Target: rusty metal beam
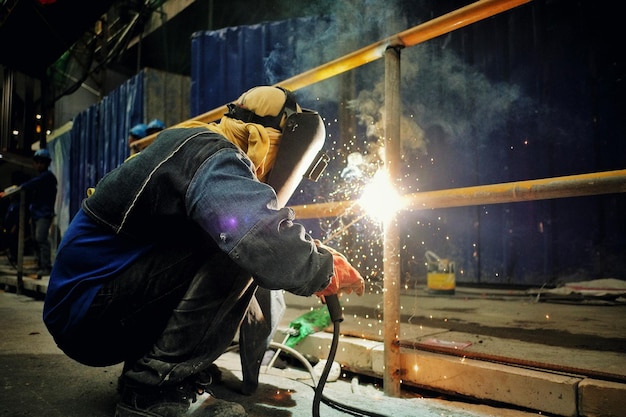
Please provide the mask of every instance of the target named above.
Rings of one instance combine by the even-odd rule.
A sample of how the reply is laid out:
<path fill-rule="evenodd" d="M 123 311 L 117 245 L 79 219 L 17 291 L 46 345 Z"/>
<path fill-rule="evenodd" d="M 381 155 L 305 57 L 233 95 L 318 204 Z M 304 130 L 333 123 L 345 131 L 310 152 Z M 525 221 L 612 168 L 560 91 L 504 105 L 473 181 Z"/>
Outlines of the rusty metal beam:
<path fill-rule="evenodd" d="M 385 313 L 383 318 L 384 330 L 384 358 L 385 370 L 383 374 L 383 386 L 386 396 L 400 397 L 401 392 L 402 367 L 400 357 L 400 283 L 401 270 L 400 263 L 400 232 L 395 213 L 384 223 L 384 244 L 383 269 L 384 285 L 383 300 Z M 385 145 L 385 167 L 388 176 L 389 184 L 398 184 L 402 178 L 401 128 L 401 90 L 400 47 L 389 47 L 385 53 L 385 115 L 384 119 Z"/>
<path fill-rule="evenodd" d="M 413 46 L 500 13 L 530 2 L 532 0 L 481 0 L 399 33 L 367 46 L 344 56 L 280 82 L 279 85 L 292 90 L 296 90 L 353 69 L 383 57 L 388 47 L 399 47 L 404 48 Z"/>
<path fill-rule="evenodd" d="M 626 192 L 626 169 L 593 173 L 486 185 L 415 193 L 402 196 L 403 210 L 418 210 L 516 202 L 617 193 Z M 298 219 L 337 217 L 345 214 L 360 215 L 363 211 L 357 200 L 348 201 L 292 206 Z"/>

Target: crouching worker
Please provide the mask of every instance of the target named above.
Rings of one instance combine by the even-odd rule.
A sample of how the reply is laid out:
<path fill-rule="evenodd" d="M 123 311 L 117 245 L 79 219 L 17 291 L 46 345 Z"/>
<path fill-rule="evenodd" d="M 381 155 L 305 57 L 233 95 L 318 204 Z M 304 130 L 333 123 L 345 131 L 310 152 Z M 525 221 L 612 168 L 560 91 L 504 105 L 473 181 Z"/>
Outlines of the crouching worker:
<path fill-rule="evenodd" d="M 257 285 L 270 290 L 284 290 L 304 296 L 354 292 L 361 295 L 364 288 L 363 278 L 340 254 L 308 236 L 289 208 L 278 209 L 275 190 L 263 182 L 274 164 L 284 122 L 289 113 L 300 111 L 289 91 L 264 85 L 245 92 L 220 122 L 165 129 L 151 145 L 105 176 L 75 215 L 58 248 L 45 301 L 43 319 L 58 346 L 72 359 L 92 367 L 125 363 L 119 382 L 120 396 L 115 416 L 245 416 L 243 406 L 212 398 L 207 388 L 207 371 L 232 342 L 254 296 Z M 241 120 L 241 113 L 251 116 Z"/>

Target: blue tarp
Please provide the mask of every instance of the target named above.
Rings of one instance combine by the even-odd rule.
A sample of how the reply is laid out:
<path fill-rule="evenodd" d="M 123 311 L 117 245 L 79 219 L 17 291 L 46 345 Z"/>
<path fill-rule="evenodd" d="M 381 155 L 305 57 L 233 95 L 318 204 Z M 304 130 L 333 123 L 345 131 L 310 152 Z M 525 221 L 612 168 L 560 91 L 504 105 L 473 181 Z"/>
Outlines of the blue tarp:
<path fill-rule="evenodd" d="M 98 103 L 81 112 L 74 118 L 71 133 L 71 151 L 70 177 L 71 185 L 69 210 L 71 218 L 77 212 L 82 201 L 86 196 L 87 189 L 95 186 L 98 180 L 111 170 L 123 162 L 130 155 L 127 141 L 129 129 L 136 124 L 144 122 L 143 105 L 143 84 L 144 73 L 140 72 Z"/>
<path fill-rule="evenodd" d="M 63 235 L 70 221 L 69 210 L 71 187 L 72 182 L 71 180 L 70 167 L 71 131 L 69 127 L 64 127 L 64 131 L 48 143 L 48 148 L 51 154 L 52 162 L 50 168 L 57 178 L 57 197 L 55 205 L 56 222 L 60 235 Z"/>

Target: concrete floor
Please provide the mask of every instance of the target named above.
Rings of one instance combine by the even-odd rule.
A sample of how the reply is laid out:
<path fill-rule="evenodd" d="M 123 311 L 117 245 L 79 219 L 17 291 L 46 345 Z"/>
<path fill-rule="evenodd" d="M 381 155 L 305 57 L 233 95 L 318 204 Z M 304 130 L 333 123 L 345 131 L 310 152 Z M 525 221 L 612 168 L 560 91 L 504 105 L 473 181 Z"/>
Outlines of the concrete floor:
<path fill-rule="evenodd" d="M 422 290 L 406 291 L 402 294 L 401 361 L 405 372 L 401 399 L 385 396 L 381 388 L 384 363 L 382 346 L 381 295 L 374 289 L 362 297 L 342 298 L 345 320 L 342 324 L 342 335 L 336 359 L 343 367 L 342 378 L 325 386 L 325 396 L 376 415 L 394 416 L 490 416 L 519 417 L 532 415 L 577 416 L 623 416 L 626 402 L 626 307 L 622 302 L 558 303 L 537 302 L 536 296 L 519 293 L 458 288 L 454 296 L 427 296 Z M 121 367 L 89 368 L 73 362 L 57 349 L 41 321 L 42 300 L 47 281 L 24 277 L 24 294 L 15 294 L 16 274 L 0 264 L 0 330 L 0 365 L 2 380 L 0 416 L 113 416 L 116 399 L 115 386 Z M 260 389 L 251 397 L 237 393 L 241 378 L 238 354 L 234 351 L 223 354 L 217 363 L 224 372 L 224 383 L 213 389 L 219 398 L 240 402 L 251 416 L 311 416 L 314 393 L 309 373 L 291 358 L 281 355 L 290 365 L 285 369 L 262 369 Z M 315 298 L 298 297 L 286 294 L 288 307 L 276 340 L 281 342 L 290 321 L 319 306 Z M 297 346 L 298 351 L 313 361 L 324 357 L 332 335 L 325 330 L 309 336 Z M 320 416 L 338 416 L 347 414 L 321 403 Z"/>
<path fill-rule="evenodd" d="M 626 416 L 626 306 L 623 299 L 613 301 L 593 299 L 566 302 L 566 297 L 559 297 L 557 302 L 537 302 L 537 296 L 524 291 L 487 291 L 458 287 L 454 296 L 428 296 L 423 289 L 404 292 L 400 299 L 401 309 L 400 344 L 404 384 L 474 399 L 481 402 L 505 404 L 539 412 L 545 415 L 572 416 Z M 344 367 L 361 373 L 382 376 L 384 371 L 382 324 L 380 317 L 383 300 L 381 294 L 371 293 L 360 297 L 350 297 L 342 302 L 345 320 L 342 324 L 342 341 L 336 358 Z M 319 332 L 297 345 L 300 352 L 314 356 L 329 343 L 330 335 Z M 295 318 L 317 305 L 315 300 L 287 295 L 288 314 Z"/>

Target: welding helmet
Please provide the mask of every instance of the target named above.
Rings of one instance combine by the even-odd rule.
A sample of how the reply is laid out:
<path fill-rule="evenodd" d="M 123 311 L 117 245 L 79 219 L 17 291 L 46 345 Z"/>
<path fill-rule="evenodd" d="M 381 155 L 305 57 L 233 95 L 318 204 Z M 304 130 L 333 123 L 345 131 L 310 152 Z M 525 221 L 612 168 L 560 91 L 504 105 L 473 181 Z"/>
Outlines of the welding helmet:
<path fill-rule="evenodd" d="M 249 123 L 255 123 L 281 131 L 282 135 L 274 164 L 268 176 L 267 182 L 276 191 L 279 207 L 284 207 L 304 177 L 316 181 L 326 167 L 329 159 L 322 151 L 325 140 L 325 130 L 323 122 L 319 114 L 312 110 L 300 108 L 292 92 L 281 87 L 273 87 L 273 89 L 264 88 L 263 93 L 276 96 L 278 91 L 285 96 L 283 100 L 267 100 L 265 105 L 257 106 L 254 112 L 245 108 L 246 93 L 239 98 L 238 102 L 227 105 L 229 111 L 224 115 Z M 283 103 L 282 107 L 276 103 Z"/>
<path fill-rule="evenodd" d="M 329 158 L 322 150 L 326 135 L 324 124 L 319 114 L 313 110 L 303 109 L 298 113 L 292 113 L 286 119 L 279 148 L 274 165 L 270 171 L 267 183 L 275 189 L 280 207 L 285 206 L 299 185 L 303 178 L 314 181 L 318 179 L 328 164 Z"/>

